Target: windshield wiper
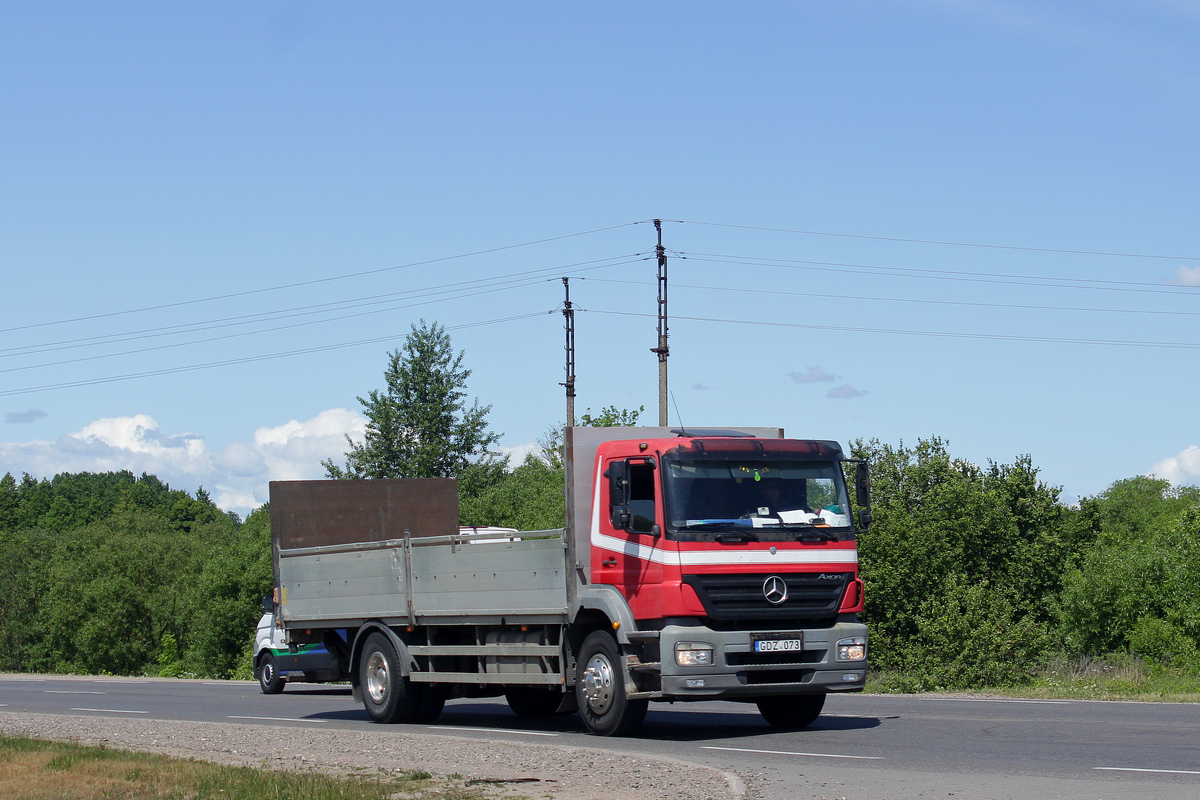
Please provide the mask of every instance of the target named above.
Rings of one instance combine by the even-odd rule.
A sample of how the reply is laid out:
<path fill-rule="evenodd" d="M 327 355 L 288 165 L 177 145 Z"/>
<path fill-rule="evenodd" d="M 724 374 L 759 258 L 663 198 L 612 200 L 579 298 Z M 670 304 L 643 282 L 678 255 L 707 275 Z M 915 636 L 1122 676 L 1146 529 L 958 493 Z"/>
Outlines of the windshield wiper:
<path fill-rule="evenodd" d="M 699 520 L 693 521 L 687 524 L 677 525 L 678 529 L 683 530 L 705 530 L 715 528 L 734 528 L 746 526 L 749 524 L 747 520 L 723 519 L 711 519 L 707 520 Z"/>
<path fill-rule="evenodd" d="M 738 530 L 730 532 L 717 534 L 713 537 L 716 541 L 724 543 L 759 541 L 758 536 L 746 530 Z"/>
<path fill-rule="evenodd" d="M 814 527 L 810 525 L 802 532 L 797 534 L 797 540 L 802 541 L 816 537 L 828 541 L 839 541 L 839 537 L 825 529 Z"/>

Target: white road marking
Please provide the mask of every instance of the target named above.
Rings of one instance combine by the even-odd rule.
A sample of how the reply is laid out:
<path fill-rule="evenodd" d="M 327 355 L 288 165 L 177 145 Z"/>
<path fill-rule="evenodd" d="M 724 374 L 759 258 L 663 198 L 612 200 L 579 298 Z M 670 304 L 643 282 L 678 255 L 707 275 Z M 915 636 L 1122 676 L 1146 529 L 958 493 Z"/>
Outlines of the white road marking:
<path fill-rule="evenodd" d="M 106 693 L 101 691 L 77 690 L 44 690 L 44 693 L 67 694 L 87 694 L 102 695 Z"/>
<path fill-rule="evenodd" d="M 527 735 L 557 737 L 559 733 L 539 732 L 517 730 L 467 727 L 443 726 L 430 726 L 430 730 L 451 730 L 473 732 L 490 732 L 519 735 Z"/>
<path fill-rule="evenodd" d="M 148 711 L 136 711 L 116 709 L 83 708 L 72 708 L 69 710 L 76 711 L 106 713 L 140 714 L 148 714 Z"/>
<path fill-rule="evenodd" d="M 304 722 L 319 724 L 323 724 L 329 722 L 329 720 L 321 719 L 283 718 L 260 716 L 251 716 L 231 715 L 227 718 L 234 719 L 261 720 L 270 721 L 281 721 Z"/>
<path fill-rule="evenodd" d="M 128 679 L 124 680 L 106 679 L 101 679 L 99 680 L 95 680 L 89 681 L 94 683 L 111 684 L 143 684 L 147 682 L 143 680 Z"/>
<path fill-rule="evenodd" d="M 1098 767 L 1094 767 L 1095 770 L 1136 772 L 1145 773 L 1187 774 L 1185 775 L 1200 775 L 1200 771 L 1192 770 L 1151 769 L 1147 768 Z"/>
<path fill-rule="evenodd" d="M 774 754 L 800 756 L 866 760 L 883 760 L 885 757 L 820 753 L 786 751 L 712 746 L 701 746 L 701 749 L 740 752 L 764 754 Z"/>
<path fill-rule="evenodd" d="M 1072 701 L 1058 700 L 1034 699 L 966 698 L 932 697 L 919 698 L 928 701 L 980 702 L 995 703 L 1013 703 L 1036 704 L 1070 704 Z"/>

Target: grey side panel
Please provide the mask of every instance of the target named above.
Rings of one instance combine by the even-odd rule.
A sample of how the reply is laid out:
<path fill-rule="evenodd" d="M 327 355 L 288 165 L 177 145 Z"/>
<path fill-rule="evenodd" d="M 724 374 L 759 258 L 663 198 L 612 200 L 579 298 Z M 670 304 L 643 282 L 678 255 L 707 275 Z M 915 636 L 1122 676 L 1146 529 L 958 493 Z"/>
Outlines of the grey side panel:
<path fill-rule="evenodd" d="M 502 542 L 489 542 L 464 545 L 454 552 L 448 547 L 426 547 L 413 549 L 413 595 L 415 612 L 419 620 L 431 615 L 471 617 L 501 614 L 518 615 L 565 614 L 567 568 L 562 538 Z"/>
<path fill-rule="evenodd" d="M 411 573 L 407 574 L 403 542 L 380 543 L 370 548 L 312 548 L 280 552 L 280 575 L 283 592 L 281 615 L 289 627 L 347 627 L 369 619 L 380 619 L 394 625 L 408 622 L 410 603 L 417 624 L 456 622 L 483 623 L 503 616 L 516 623 L 524 617 L 541 621 L 565 621 L 567 611 L 566 586 L 567 567 L 562 537 L 539 539 L 422 545 L 415 541 L 410 551 Z M 408 584 L 412 586 L 411 599 L 406 589 Z"/>

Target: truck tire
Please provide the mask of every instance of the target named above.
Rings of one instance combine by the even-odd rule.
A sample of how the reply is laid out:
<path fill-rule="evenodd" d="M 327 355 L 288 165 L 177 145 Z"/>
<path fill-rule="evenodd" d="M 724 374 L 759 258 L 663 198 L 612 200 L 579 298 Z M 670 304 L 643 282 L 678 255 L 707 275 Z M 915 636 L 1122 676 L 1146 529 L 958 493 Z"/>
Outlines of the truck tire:
<path fill-rule="evenodd" d="M 511 710 L 518 716 L 527 718 L 551 716 L 556 713 L 563 700 L 563 693 L 557 688 L 550 689 L 538 687 L 517 686 L 509 688 L 505 693 L 505 697 Z"/>
<path fill-rule="evenodd" d="M 764 719 L 773 726 L 786 729 L 791 729 L 809 726 L 818 718 L 825 702 L 826 693 L 795 695 L 772 697 L 757 701 L 757 706 Z"/>
<path fill-rule="evenodd" d="M 445 688 L 439 685 L 425 684 L 418 687 L 412 683 L 409 691 L 416 690 L 418 694 L 417 706 L 412 721 L 421 724 L 430 724 L 436 721 L 442 712 L 446 701 L 447 694 Z"/>
<path fill-rule="evenodd" d="M 419 691 L 409 680 L 401 675 L 399 657 L 392 643 L 384 634 L 376 632 L 369 635 L 363 648 L 359 674 L 364 706 L 373 721 L 381 723 L 403 723 L 415 721 L 419 706 Z"/>
<path fill-rule="evenodd" d="M 616 639 L 605 630 L 592 632 L 583 642 L 577 662 L 576 693 L 580 713 L 588 729 L 594 734 L 604 736 L 624 736 L 633 732 L 643 721 L 648 707 L 648 700 L 630 700 L 626 693 L 620 653 Z"/>
<path fill-rule="evenodd" d="M 265 694 L 277 694 L 282 692 L 286 681 L 279 675 L 274 657 L 270 652 L 265 652 L 260 658 L 256 671 L 261 690 Z"/>

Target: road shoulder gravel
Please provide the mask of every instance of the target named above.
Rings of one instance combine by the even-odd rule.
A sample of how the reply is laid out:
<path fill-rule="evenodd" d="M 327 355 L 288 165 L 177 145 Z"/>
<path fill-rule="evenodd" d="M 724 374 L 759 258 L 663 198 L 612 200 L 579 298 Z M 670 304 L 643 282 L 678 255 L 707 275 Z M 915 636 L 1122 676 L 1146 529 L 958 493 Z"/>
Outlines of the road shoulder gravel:
<path fill-rule="evenodd" d="M 420 732 L 319 730 L 232 723 L 186 722 L 88 716 L 50 715 L 0 710 L 0 733 L 64 740 L 225 764 L 298 771 L 349 772 L 421 770 L 440 776 L 459 774 L 470 779 L 492 781 L 499 792 L 556 800 L 673 800 L 682 796 L 694 800 L 744 800 L 747 793 L 744 782 L 734 774 L 697 764 L 661 757 L 634 756 L 563 745 L 501 742 Z"/>

